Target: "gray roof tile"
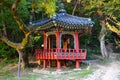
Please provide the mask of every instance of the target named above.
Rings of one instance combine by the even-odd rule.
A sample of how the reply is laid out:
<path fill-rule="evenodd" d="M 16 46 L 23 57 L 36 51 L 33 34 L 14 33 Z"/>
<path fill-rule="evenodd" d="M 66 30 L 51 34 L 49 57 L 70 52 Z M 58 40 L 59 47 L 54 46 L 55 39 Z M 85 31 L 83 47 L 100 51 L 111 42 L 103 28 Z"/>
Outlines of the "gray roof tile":
<path fill-rule="evenodd" d="M 66 13 L 66 11 L 62 9 L 63 10 L 60 10 L 58 14 L 54 15 L 52 18 L 48 18 L 41 20 L 31 22 L 33 23 L 31 24 L 37 27 L 41 27 L 38 29 L 44 30 L 50 28 L 54 26 L 57 27 L 57 26 L 64 27 L 65 25 L 65 28 L 69 28 L 70 27 L 72 29 L 77 29 L 87 27 L 92 27 L 94 23 L 93 20 L 92 22 L 90 18 L 79 17 L 71 15 Z"/>

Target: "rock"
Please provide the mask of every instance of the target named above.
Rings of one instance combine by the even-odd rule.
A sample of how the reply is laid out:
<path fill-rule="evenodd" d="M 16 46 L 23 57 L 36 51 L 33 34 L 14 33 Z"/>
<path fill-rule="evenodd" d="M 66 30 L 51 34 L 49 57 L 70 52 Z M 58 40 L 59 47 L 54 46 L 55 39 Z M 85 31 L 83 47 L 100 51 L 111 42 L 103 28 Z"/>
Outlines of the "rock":
<path fill-rule="evenodd" d="M 77 68 L 73 69 L 73 71 L 81 71 L 81 68 L 75 69 Z"/>
<path fill-rule="evenodd" d="M 40 69 L 34 69 L 33 72 L 38 73 L 46 74 L 50 74 L 50 71 L 48 71 L 44 69 L 38 70 Z"/>

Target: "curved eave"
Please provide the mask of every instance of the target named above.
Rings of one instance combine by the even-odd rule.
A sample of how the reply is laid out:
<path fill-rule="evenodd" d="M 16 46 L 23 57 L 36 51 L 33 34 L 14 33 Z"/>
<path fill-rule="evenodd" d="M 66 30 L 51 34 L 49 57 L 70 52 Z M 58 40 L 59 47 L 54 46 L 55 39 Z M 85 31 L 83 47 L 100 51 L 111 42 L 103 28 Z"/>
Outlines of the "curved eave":
<path fill-rule="evenodd" d="M 74 28 L 74 30 L 79 29 L 85 28 L 88 27 L 92 27 L 93 24 L 87 24 L 83 25 L 79 24 L 74 24 L 60 21 L 55 21 L 57 22 L 50 21 L 52 22 L 49 22 L 40 26 L 37 27 L 37 30 L 45 30 L 49 29 L 53 27 L 56 28 L 61 27 L 62 28 L 69 29 L 73 30 Z"/>
<path fill-rule="evenodd" d="M 51 18 L 43 19 L 45 20 L 33 22 L 33 25 L 37 27 L 36 31 L 37 30 L 48 30 L 52 28 L 63 28 L 71 30 L 76 30 L 83 29 L 87 27 L 92 27 L 94 23 L 95 22 L 92 22 L 90 18 L 79 17 L 67 14 L 68 13 L 60 13 L 56 15 L 55 15 Z"/>

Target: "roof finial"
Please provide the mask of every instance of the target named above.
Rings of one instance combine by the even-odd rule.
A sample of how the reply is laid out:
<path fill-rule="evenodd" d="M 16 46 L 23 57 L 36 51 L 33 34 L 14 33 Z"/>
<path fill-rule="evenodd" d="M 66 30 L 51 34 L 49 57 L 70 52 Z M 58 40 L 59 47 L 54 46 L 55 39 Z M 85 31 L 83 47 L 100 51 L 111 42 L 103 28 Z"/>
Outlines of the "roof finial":
<path fill-rule="evenodd" d="M 66 10 L 64 8 L 64 4 L 62 3 L 61 2 L 60 7 L 59 13 L 66 13 Z"/>
<path fill-rule="evenodd" d="M 61 10 L 62 9 L 64 9 L 64 4 L 62 2 L 60 5 Z"/>

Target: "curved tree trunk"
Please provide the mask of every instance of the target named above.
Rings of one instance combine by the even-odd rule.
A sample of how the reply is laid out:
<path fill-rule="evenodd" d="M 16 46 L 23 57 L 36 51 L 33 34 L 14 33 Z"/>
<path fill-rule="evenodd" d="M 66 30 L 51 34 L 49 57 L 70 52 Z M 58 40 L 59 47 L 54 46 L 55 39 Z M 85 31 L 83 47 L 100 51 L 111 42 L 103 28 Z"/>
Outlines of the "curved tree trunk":
<path fill-rule="evenodd" d="M 104 20 L 100 22 L 101 28 L 102 26 L 101 31 L 99 37 L 100 45 L 101 53 L 104 59 L 105 58 L 109 58 L 109 54 L 106 48 L 105 43 L 105 37 L 107 33 L 106 25 Z"/>
<path fill-rule="evenodd" d="M 26 29 L 26 26 L 23 22 L 19 17 L 17 13 L 17 8 L 19 4 L 19 2 L 22 0 L 14 0 L 14 2 L 15 3 L 11 4 L 6 1 L 2 0 L 0 0 L 0 4 L 1 2 L 2 4 L 3 5 L 10 9 L 11 13 L 12 14 L 14 19 L 18 25 L 19 29 L 22 30 L 25 36 L 22 40 L 22 42 L 20 43 L 11 42 L 7 37 L 7 36 L 2 35 L 0 31 L 0 40 L 1 40 L 7 44 L 9 46 L 16 49 L 18 53 L 20 56 L 22 62 L 21 65 L 22 68 L 28 67 L 28 63 L 29 65 L 28 61 L 28 57 L 26 53 L 25 54 L 24 50 L 26 47 L 29 41 L 29 38 L 31 37 L 29 37 L 31 33 L 27 27 Z"/>
<path fill-rule="evenodd" d="M 29 62 L 27 53 L 24 52 L 24 50 L 19 50 L 18 48 L 17 52 L 18 52 L 21 59 L 21 68 L 23 68 L 23 69 L 29 66 Z"/>

